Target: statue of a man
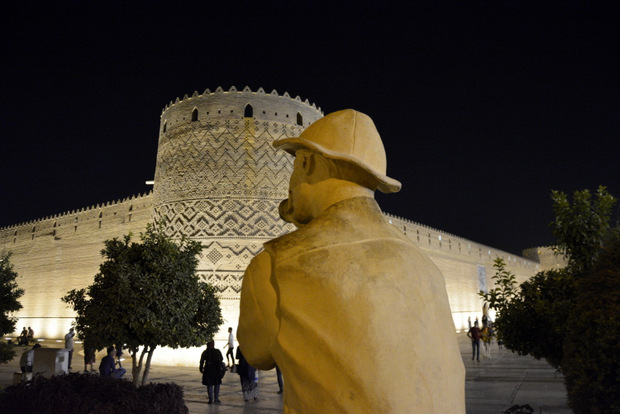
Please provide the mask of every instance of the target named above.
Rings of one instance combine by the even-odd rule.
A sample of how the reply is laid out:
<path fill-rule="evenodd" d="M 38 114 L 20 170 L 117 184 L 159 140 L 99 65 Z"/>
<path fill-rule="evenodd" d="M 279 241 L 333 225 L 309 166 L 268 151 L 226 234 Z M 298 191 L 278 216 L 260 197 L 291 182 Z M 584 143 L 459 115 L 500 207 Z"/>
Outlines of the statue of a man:
<path fill-rule="evenodd" d="M 288 197 L 280 206 L 280 217 L 298 226 L 296 231 L 265 243 L 265 249 L 252 260 L 245 273 L 242 286 L 238 338 L 243 353 L 250 364 L 265 371 L 279 365 L 284 377 L 284 413 L 465 413 L 464 390 L 464 369 L 458 346 L 443 276 L 437 267 L 396 228 L 387 222 L 374 199 L 375 189 L 387 193 L 399 191 L 401 183 L 386 176 L 386 155 L 381 139 L 372 121 L 367 115 L 348 109 L 330 114 L 312 124 L 299 137 L 277 140 L 273 145 L 295 156 Z"/>

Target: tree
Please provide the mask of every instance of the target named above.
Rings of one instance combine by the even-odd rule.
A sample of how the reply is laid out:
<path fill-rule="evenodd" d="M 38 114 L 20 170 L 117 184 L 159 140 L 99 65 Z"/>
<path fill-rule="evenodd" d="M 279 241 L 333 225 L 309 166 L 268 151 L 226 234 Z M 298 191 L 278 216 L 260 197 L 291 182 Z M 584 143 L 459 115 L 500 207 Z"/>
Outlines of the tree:
<path fill-rule="evenodd" d="M 17 319 L 10 314 L 22 308 L 19 298 L 24 294 L 23 289 L 18 288 L 16 280 L 18 275 L 14 270 L 12 263 L 10 262 L 11 252 L 5 252 L 0 255 L 0 336 L 14 332 Z M 4 343 L 0 343 L 0 363 L 5 363 L 13 359 L 15 352 L 12 346 Z"/>
<path fill-rule="evenodd" d="M 518 287 L 515 276 L 505 268 L 505 262 L 500 258 L 496 258 L 494 265 L 496 270 L 495 281 L 495 288 L 491 289 L 486 294 L 481 291 L 480 295 L 491 308 L 497 311 L 494 327 L 505 346 L 520 355 L 531 355 L 538 359 L 544 359 L 556 369 L 560 368 L 563 355 L 562 345 L 565 334 L 563 330 L 571 306 L 573 295 L 573 286 L 570 275 L 563 269 L 540 272 Z"/>
<path fill-rule="evenodd" d="M 177 243 L 153 225 L 148 225 L 145 233 L 141 234 L 141 243 L 131 242 L 131 235 L 106 241 L 102 254 L 105 259 L 92 285 L 84 289 L 71 291 L 62 299 L 76 310 L 76 328 L 78 335 L 91 347 L 99 349 L 115 344 L 124 344 L 132 356 L 132 371 L 134 384 L 138 384 L 144 361 L 144 371 L 141 383 L 145 384 L 148 377 L 152 355 L 157 346 L 166 346 L 170 348 L 200 346 L 212 339 L 223 322 L 219 300 L 213 287 L 199 280 L 195 272 L 198 261 L 197 256 L 202 248 L 201 243 L 184 238 Z"/>
<path fill-rule="evenodd" d="M 620 318 L 620 229 L 610 229 L 611 212 L 616 201 L 601 185 L 593 197 L 588 190 L 576 191 L 571 202 L 564 193 L 553 191 L 552 196 L 555 221 L 551 223 L 559 251 L 568 259 L 568 266 L 564 269 L 540 272 L 516 289 L 514 279 L 502 267 L 498 267 L 496 287 L 487 294 L 479 293 L 490 306 L 498 311 L 496 326 L 507 348 L 519 353 L 545 359 L 564 374 L 571 408 L 577 413 L 610 413 L 620 411 L 620 375 Z"/>
<path fill-rule="evenodd" d="M 575 294 L 575 304 L 568 320 L 562 365 L 564 372 L 569 404 L 575 413 L 611 414 L 620 412 L 620 235 L 617 228 L 599 254 L 592 272 L 586 276 L 576 280 Z"/>
<path fill-rule="evenodd" d="M 575 275 L 586 273 L 592 269 L 604 240 L 610 228 L 610 220 L 613 207 L 616 202 L 615 198 L 607 192 L 605 186 L 599 186 L 594 201 L 589 190 L 578 191 L 574 192 L 572 204 L 568 199 L 567 195 L 558 191 L 552 191 L 553 208 L 555 215 L 555 221 L 551 224 L 554 235 L 557 241 L 557 248 L 568 260 L 568 266 Z"/>

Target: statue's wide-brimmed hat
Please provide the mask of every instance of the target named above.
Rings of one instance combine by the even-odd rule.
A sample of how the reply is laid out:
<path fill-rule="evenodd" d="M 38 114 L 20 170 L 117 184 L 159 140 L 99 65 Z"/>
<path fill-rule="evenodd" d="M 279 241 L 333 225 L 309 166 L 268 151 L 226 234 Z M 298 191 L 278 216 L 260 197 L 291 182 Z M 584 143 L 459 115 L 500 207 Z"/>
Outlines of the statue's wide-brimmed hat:
<path fill-rule="evenodd" d="M 371 118 L 363 113 L 350 109 L 346 109 L 331 113 L 318 120 L 305 129 L 299 137 L 285 138 L 273 142 L 273 146 L 278 149 L 282 149 L 293 155 L 300 149 L 306 149 L 318 152 L 328 158 L 347 161 L 356 165 L 366 171 L 376 179 L 377 189 L 384 193 L 399 192 L 402 183 L 387 176 L 387 164 L 385 150 L 380 136 Z"/>

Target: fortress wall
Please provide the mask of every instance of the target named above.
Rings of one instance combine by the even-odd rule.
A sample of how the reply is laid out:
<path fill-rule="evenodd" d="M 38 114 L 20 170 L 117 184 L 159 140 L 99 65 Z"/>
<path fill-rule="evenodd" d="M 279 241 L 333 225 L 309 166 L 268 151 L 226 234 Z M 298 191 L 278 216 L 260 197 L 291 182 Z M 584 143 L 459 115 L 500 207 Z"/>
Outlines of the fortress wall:
<path fill-rule="evenodd" d="M 0 229 L 0 249 L 13 251 L 12 262 L 18 274 L 17 284 L 26 292 L 20 300 L 23 307 L 16 315 L 19 320 L 16 329 L 21 332 L 22 326 L 31 326 L 35 332 L 35 337 L 62 338 L 70 326 L 74 316 L 73 312 L 61 299 L 68 291 L 85 287 L 91 284 L 102 260 L 101 252 L 104 240 L 122 236 L 131 232 L 137 238 L 151 220 L 152 196 L 147 194 L 61 214 L 50 217 Z"/>
<path fill-rule="evenodd" d="M 554 247 L 544 246 L 546 247 L 536 247 L 527 249 L 523 251 L 523 256 L 533 261 L 540 262 L 542 270 L 557 269 L 566 267 L 568 263 L 566 259 L 563 255 L 557 254 L 557 249 Z"/>
<path fill-rule="evenodd" d="M 137 237 L 151 220 L 152 210 L 152 194 L 95 206 L 0 229 L 0 241 L 2 248 L 13 252 L 12 261 L 19 276 L 18 283 L 26 292 L 21 301 L 24 308 L 16 315 L 20 320 L 17 329 L 24 325 L 34 327 L 37 336 L 60 338 L 71 323 L 73 312 L 59 299 L 70 290 L 90 285 L 102 259 L 100 254 L 104 240 L 122 236 L 131 232 Z M 493 261 L 497 257 L 503 258 L 520 283 L 542 269 L 543 265 L 412 221 L 387 214 L 387 218 L 425 252 L 444 274 L 448 294 L 456 327 L 463 330 L 467 323 L 467 317 L 481 317 L 482 302 L 476 293 L 485 286 L 492 287 Z M 247 264 L 262 248 L 262 240 L 233 237 L 214 240 L 205 244 L 199 272 L 203 279 L 217 287 L 221 296 L 225 327 L 235 326 L 238 318 L 238 298 L 243 273 Z"/>
<path fill-rule="evenodd" d="M 0 241 L 2 248 L 15 252 L 12 261 L 18 274 L 18 284 L 27 292 L 21 300 L 24 308 L 16 315 L 19 319 L 17 327 L 32 326 L 36 337 L 62 338 L 73 320 L 73 312 L 59 299 L 72 289 L 81 288 L 91 284 L 102 260 L 100 253 L 104 240 L 122 236 L 131 232 L 138 237 L 152 218 L 152 193 L 71 212 L 0 229 Z M 467 317 L 481 318 L 482 303 L 477 294 L 485 282 L 490 288 L 493 274 L 493 260 L 497 257 L 503 258 L 520 283 L 540 270 L 540 264 L 409 220 L 386 214 L 387 218 L 425 252 L 444 274 L 448 294 L 456 328 L 462 330 L 467 327 Z M 206 243 L 198 273 L 202 278 L 216 287 L 220 293 L 224 323 L 215 339 L 220 347 L 224 345 L 228 326 L 236 327 L 239 313 L 238 302 L 242 276 L 247 264 L 262 248 L 262 240 L 236 237 L 221 237 Z M 187 350 L 160 349 L 154 355 L 154 363 L 170 365 L 194 364 L 202 350 L 197 347 Z"/>
<path fill-rule="evenodd" d="M 395 226 L 405 233 L 409 239 L 428 255 L 444 275 L 455 326 L 459 330 L 466 329 L 468 316 L 473 321 L 477 315 L 481 320 L 483 303 L 478 295 L 478 291 L 493 288 L 493 277 L 495 273 L 492 262 L 497 258 L 502 258 L 507 265 L 506 269 L 514 273 L 519 284 L 526 280 L 542 269 L 540 263 L 474 242 L 406 219 L 386 214 L 387 219 Z"/>

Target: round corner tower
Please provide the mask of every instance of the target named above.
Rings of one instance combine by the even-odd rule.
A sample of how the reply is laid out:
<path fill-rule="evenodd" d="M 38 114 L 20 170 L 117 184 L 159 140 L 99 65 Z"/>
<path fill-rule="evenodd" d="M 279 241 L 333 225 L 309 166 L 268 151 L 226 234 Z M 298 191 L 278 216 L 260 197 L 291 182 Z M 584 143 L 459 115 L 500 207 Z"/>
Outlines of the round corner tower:
<path fill-rule="evenodd" d="M 288 196 L 288 183 L 292 170 L 292 158 L 284 151 L 276 151 L 271 145 L 274 140 L 298 135 L 310 124 L 323 116 L 321 109 L 298 97 L 292 98 L 286 93 L 280 97 L 275 90 L 268 94 L 261 88 L 254 92 L 247 87 L 240 91 L 233 87 L 227 91 L 219 89 L 178 99 L 164 108 L 161 117 L 153 196 L 154 220 L 165 221 L 166 232 L 173 237 L 185 236 L 203 243 L 203 254 L 197 272 L 220 292 L 224 317 L 227 325 L 237 322 L 239 295 L 243 273 L 250 261 L 261 249 L 264 242 L 290 231 L 293 227 L 281 220 L 278 214 L 278 204 Z"/>

